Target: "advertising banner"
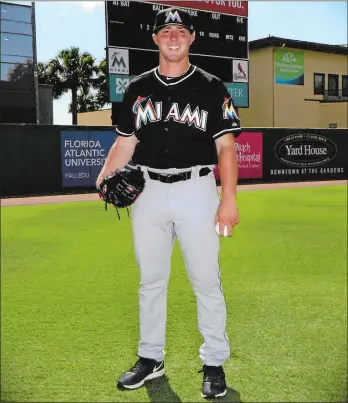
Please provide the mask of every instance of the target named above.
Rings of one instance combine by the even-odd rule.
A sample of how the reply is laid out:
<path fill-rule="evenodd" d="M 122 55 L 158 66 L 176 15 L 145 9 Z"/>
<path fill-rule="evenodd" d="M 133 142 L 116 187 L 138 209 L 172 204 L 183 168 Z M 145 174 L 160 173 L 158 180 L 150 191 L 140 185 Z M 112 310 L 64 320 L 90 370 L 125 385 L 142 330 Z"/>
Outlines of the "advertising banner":
<path fill-rule="evenodd" d="M 276 84 L 300 85 L 304 85 L 304 51 L 290 51 L 283 49 L 277 49 L 275 52 L 275 63 L 274 67 L 275 71 L 275 80 Z"/>
<path fill-rule="evenodd" d="M 240 82 L 247 83 L 249 80 L 248 61 L 246 60 L 242 60 L 234 59 L 232 62 L 232 66 L 233 82 Z"/>
<path fill-rule="evenodd" d="M 236 139 L 235 146 L 237 155 L 238 167 L 238 177 L 241 179 L 258 178 L 262 178 L 263 174 L 263 161 L 262 138 L 262 132 L 242 132 Z"/>
<path fill-rule="evenodd" d="M 117 48 L 113 47 L 109 47 L 108 50 L 108 58 L 109 74 L 129 74 L 129 53 L 128 49 Z"/>
<path fill-rule="evenodd" d="M 348 138 L 343 130 L 330 130 L 320 129 L 298 130 L 294 129 L 276 130 L 269 130 L 265 129 L 263 132 L 263 147 L 264 151 L 263 162 L 264 169 L 263 176 L 266 182 L 285 181 L 289 181 L 336 180 L 348 178 L 348 162 L 347 158 Z"/>
<path fill-rule="evenodd" d="M 122 102 L 123 98 L 126 88 L 133 77 L 134 76 L 122 75 L 113 74 L 109 75 L 109 98 L 110 102 Z"/>
<path fill-rule="evenodd" d="M 110 102 L 122 102 L 125 91 L 129 83 L 135 76 L 126 75 L 110 74 L 109 77 L 109 96 Z M 249 107 L 249 96 L 248 85 L 250 84 L 244 83 L 236 83 L 226 82 L 224 83 L 230 94 L 233 98 L 234 103 L 236 107 Z"/>
<path fill-rule="evenodd" d="M 110 149 L 116 138 L 116 131 L 90 131 L 69 130 L 65 131 L 61 131 L 61 156 L 62 178 L 62 187 L 94 187 L 98 175 L 101 170 Z"/>
<path fill-rule="evenodd" d="M 243 132 L 235 139 L 235 146 L 238 164 L 238 179 L 255 179 L 262 178 L 263 174 L 263 136 L 261 132 Z M 214 170 L 215 177 L 219 182 L 220 178 L 218 166 L 217 165 Z"/>
<path fill-rule="evenodd" d="M 247 108 L 249 107 L 249 96 L 248 85 L 250 84 L 244 83 L 234 83 L 224 82 L 225 86 L 227 87 L 228 91 L 233 98 L 233 101 L 236 107 Z"/>

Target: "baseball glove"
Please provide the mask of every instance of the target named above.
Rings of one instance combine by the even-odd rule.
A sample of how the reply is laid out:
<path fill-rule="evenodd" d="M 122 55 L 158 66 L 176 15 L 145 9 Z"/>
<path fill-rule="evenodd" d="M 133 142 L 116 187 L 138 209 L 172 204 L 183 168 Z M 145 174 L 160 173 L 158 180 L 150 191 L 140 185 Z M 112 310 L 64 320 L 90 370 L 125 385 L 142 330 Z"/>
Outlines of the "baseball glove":
<path fill-rule="evenodd" d="M 124 168 L 115 172 L 107 177 L 103 178 L 98 190 L 99 196 L 105 203 L 105 209 L 107 209 L 107 204 L 114 205 L 119 217 L 118 208 L 127 208 L 132 205 L 143 190 L 145 185 L 145 180 L 142 171 L 138 168 L 127 164 Z"/>

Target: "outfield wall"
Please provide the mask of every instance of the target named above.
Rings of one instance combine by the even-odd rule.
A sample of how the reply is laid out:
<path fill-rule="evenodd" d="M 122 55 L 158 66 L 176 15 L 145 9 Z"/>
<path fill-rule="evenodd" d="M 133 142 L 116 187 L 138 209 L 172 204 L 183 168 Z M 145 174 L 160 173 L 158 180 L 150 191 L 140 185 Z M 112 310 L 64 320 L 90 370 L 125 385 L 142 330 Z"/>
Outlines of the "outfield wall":
<path fill-rule="evenodd" d="M 116 138 L 116 134 L 112 127 L 100 126 L 60 126 L 5 124 L 0 124 L 0 171 L 1 197 L 23 196 L 88 192 L 93 191 L 96 178 L 101 169 L 110 148 Z M 243 133 L 236 139 L 236 147 L 239 169 L 239 183 L 266 183 L 335 180 L 348 179 L 348 130 L 342 129 L 243 128 Z M 217 168 L 215 174 L 219 184 L 219 173 Z"/>

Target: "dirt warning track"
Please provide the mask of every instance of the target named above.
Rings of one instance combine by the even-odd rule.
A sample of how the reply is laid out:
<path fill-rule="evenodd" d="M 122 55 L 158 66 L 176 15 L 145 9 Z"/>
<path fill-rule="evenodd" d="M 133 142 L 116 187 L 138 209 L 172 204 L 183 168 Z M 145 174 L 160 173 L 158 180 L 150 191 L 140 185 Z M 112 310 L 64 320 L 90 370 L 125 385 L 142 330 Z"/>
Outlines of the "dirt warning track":
<path fill-rule="evenodd" d="M 1 199 L 1 207 L 11 206 L 45 204 L 55 204 L 71 202 L 96 201 L 100 200 L 97 193 L 87 193 L 83 194 L 61 195 L 29 197 L 18 197 Z M 290 188 L 309 187 L 329 186 L 340 185 L 347 185 L 347 180 L 341 180 L 337 181 L 328 181 L 306 182 L 291 182 L 283 183 L 263 184 L 241 185 L 237 187 L 238 192 L 245 191 L 250 191 L 272 189 Z"/>

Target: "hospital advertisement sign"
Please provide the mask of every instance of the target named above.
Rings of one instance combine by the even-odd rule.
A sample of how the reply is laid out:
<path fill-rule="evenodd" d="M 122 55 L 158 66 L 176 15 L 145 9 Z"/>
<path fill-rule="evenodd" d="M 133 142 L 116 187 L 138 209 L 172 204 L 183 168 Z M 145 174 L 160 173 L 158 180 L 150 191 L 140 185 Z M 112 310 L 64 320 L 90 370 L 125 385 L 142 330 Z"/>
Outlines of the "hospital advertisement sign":
<path fill-rule="evenodd" d="M 243 132 L 235 139 L 235 147 L 238 166 L 238 179 L 257 179 L 263 177 L 263 134 L 260 132 Z M 215 177 L 219 182 L 220 178 L 219 172 L 217 164 L 214 170 Z"/>

